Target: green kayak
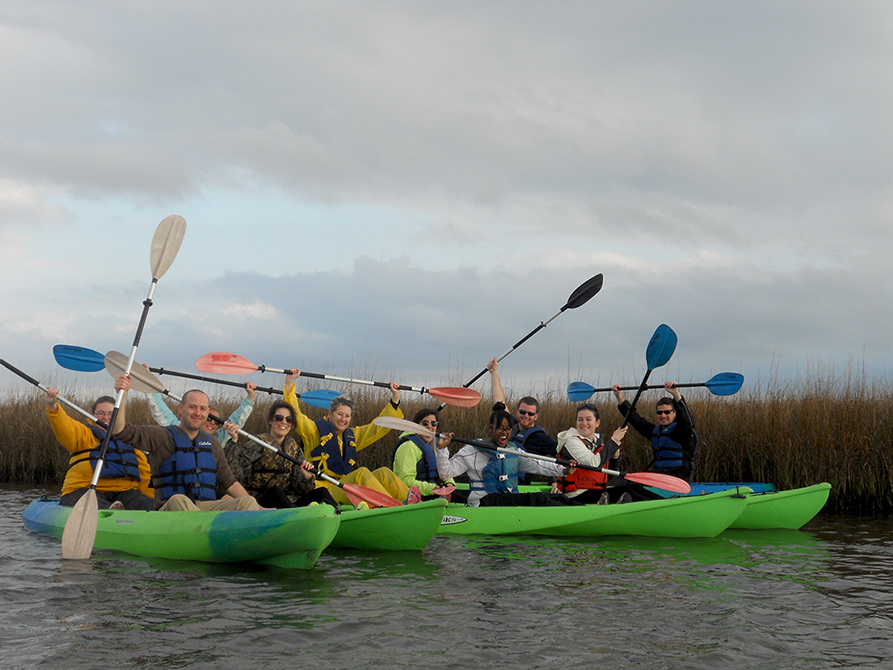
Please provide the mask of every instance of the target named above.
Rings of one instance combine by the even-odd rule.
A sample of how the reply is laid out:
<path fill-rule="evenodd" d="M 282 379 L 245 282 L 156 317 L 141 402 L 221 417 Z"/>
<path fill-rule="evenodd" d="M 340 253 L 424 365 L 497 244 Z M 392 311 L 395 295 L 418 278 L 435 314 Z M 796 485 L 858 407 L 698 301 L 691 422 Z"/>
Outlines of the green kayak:
<path fill-rule="evenodd" d="M 356 510 L 348 506 L 342 506 L 341 523 L 337 533 L 329 547 L 371 550 L 420 550 L 426 546 L 439 529 L 447 504 L 443 498 L 429 501 L 396 507 L 383 507 L 372 509 Z"/>
<path fill-rule="evenodd" d="M 714 537 L 731 525 L 747 507 L 750 490 L 743 488 L 737 491 L 725 491 L 706 495 L 607 505 L 580 505 L 557 507 L 470 507 L 454 504 L 448 506 L 439 529 L 438 534 L 476 535 L 538 535 L 586 537 L 620 535 L 635 535 L 657 537 Z"/>
<path fill-rule="evenodd" d="M 180 512 L 161 512 L 100 510 L 94 547 L 98 549 L 110 549 L 138 556 L 220 563 L 247 562 L 304 569 L 312 567 L 325 547 L 333 540 L 340 524 L 340 517 L 331 506 L 320 505 L 290 509 L 262 511 Z M 43 498 L 30 503 L 23 513 L 24 526 L 36 532 L 60 538 L 72 508 L 60 506 L 57 500 Z"/>
<path fill-rule="evenodd" d="M 732 523 L 731 528 L 742 529 L 799 529 L 817 515 L 828 499 L 831 487 L 830 483 L 821 483 L 812 486 L 783 491 L 768 491 L 749 495 L 747 506 L 737 520 Z"/>

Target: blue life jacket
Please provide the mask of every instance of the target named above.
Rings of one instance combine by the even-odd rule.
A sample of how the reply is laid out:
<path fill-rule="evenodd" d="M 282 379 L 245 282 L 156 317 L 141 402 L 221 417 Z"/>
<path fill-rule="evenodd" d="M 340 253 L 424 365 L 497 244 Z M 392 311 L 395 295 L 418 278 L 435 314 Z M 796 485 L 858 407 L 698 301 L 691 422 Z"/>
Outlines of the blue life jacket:
<path fill-rule="evenodd" d="M 152 479 L 156 489 L 160 491 L 160 500 L 165 501 L 176 494 L 184 494 L 192 500 L 216 500 L 217 464 L 213 451 L 211 437 L 208 433 L 201 430 L 193 441 L 177 426 L 167 426 L 166 430 L 170 433 L 174 446 L 174 453 L 160 464 L 158 474 Z"/>
<path fill-rule="evenodd" d="M 139 464 L 133 447 L 115 439 L 110 439 L 99 478 L 128 478 L 138 481 L 140 480 Z M 84 450 L 72 453 L 69 467 L 89 460 L 94 471 L 100 455 L 100 445 L 106 434 L 102 429 L 92 424 L 86 424 L 98 441 L 97 445 L 91 450 Z M 76 459 L 75 457 L 85 455 L 84 457 Z"/>
<path fill-rule="evenodd" d="M 653 466 L 657 469 L 668 469 L 682 467 L 684 464 L 682 445 L 670 438 L 669 435 L 676 426 L 675 422 L 664 427 L 659 425 L 655 426 L 652 436 L 653 462 Z"/>
<path fill-rule="evenodd" d="M 434 450 L 430 444 L 417 435 L 412 435 L 404 438 L 397 444 L 397 448 L 406 441 L 410 441 L 416 445 L 422 452 L 422 458 L 416 463 L 416 479 L 420 481 L 432 482 L 435 483 L 440 481 L 436 464 L 436 456 Z"/>
<path fill-rule="evenodd" d="M 534 426 L 521 430 L 514 434 L 511 439 L 519 445 L 523 449 L 528 438 L 533 434 L 539 432 L 546 433 L 545 429 L 538 425 L 534 425 Z"/>
<path fill-rule="evenodd" d="M 342 432 L 343 456 L 336 434 L 336 430 L 333 424 L 325 419 L 316 419 L 315 423 L 320 433 L 320 444 L 311 451 L 310 460 L 315 463 L 321 463 L 322 470 L 343 476 L 351 473 L 356 465 L 356 439 L 350 426 Z"/>
<path fill-rule="evenodd" d="M 483 490 L 486 494 L 493 493 L 518 493 L 518 487 L 519 457 L 513 454 L 508 454 L 500 452 L 493 452 L 488 449 L 478 449 L 489 456 L 489 460 L 482 472 L 482 481 L 469 481 L 469 491 Z M 509 442 L 506 446 L 510 448 L 517 449 L 519 445 Z"/>

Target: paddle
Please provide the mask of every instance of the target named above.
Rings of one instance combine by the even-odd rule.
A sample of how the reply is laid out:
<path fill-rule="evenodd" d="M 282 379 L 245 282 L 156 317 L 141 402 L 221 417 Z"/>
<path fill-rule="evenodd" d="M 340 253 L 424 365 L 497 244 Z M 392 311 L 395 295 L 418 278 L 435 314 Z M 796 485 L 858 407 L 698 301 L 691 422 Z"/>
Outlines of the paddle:
<path fill-rule="evenodd" d="M 497 359 L 497 363 L 501 361 L 561 314 L 568 309 L 575 309 L 583 305 L 602 289 L 603 275 L 599 273 L 580 285 L 572 292 L 564 306 L 554 315 L 547 320 L 542 322 Z M 466 389 L 489 371 L 486 367 L 462 386 Z M 438 409 L 443 409 L 443 403 Z"/>
<path fill-rule="evenodd" d="M 618 471 L 580 464 L 574 467 L 601 472 L 614 476 L 618 476 L 633 482 L 649 486 L 659 487 L 666 490 L 683 493 L 689 493 L 691 488 L 688 482 L 676 477 L 659 473 L 623 473 Z M 376 425 L 391 429 L 417 433 L 429 437 L 439 439 L 445 436 L 413 422 L 395 417 L 379 417 L 372 421 Z M 569 466 L 570 462 L 565 460 L 543 455 L 520 451 L 508 448 L 494 447 L 481 442 L 452 437 L 452 441 L 494 451 L 511 454 L 554 463 L 560 465 Z"/>
<path fill-rule="evenodd" d="M 257 365 L 239 355 L 223 352 L 215 352 L 204 355 L 196 361 L 195 366 L 199 371 L 221 374 L 245 374 L 255 372 L 268 372 L 290 374 L 290 370 L 273 368 L 262 365 Z M 464 407 L 474 407 L 479 403 L 482 397 L 480 393 L 471 389 L 451 387 L 434 388 L 414 387 L 399 384 L 399 389 L 429 394 L 446 404 Z M 385 382 L 360 380 L 354 379 L 301 371 L 300 376 L 340 382 L 375 386 L 389 389 L 389 384 Z"/>
<path fill-rule="evenodd" d="M 104 356 L 98 352 L 82 347 L 60 344 L 53 347 L 53 353 L 56 360 L 62 367 L 76 371 L 91 372 L 105 369 Z M 332 401 L 341 395 L 334 390 L 318 389 L 295 395 L 309 405 L 319 408 L 328 410 L 331 406 Z M 149 367 L 149 371 L 159 374 L 163 374 L 245 389 L 243 384 L 236 382 L 169 370 L 162 368 Z M 283 390 L 270 387 L 256 387 L 257 391 L 273 394 L 283 395 Z"/>
<path fill-rule="evenodd" d="M 89 488 L 72 509 L 64 528 L 62 538 L 62 558 L 83 559 L 89 558 L 94 544 L 98 517 L 98 506 L 96 494 L 96 488 L 111 437 L 111 429 L 106 431 L 100 446 L 99 454 Z M 186 222 L 181 216 L 171 215 L 163 219 L 158 226 L 153 237 L 150 254 L 150 264 L 152 279 L 147 297 L 143 303 L 143 311 L 134 338 L 130 355 L 125 366 L 125 375 L 130 373 L 158 280 L 164 275 L 176 257 L 185 234 Z M 124 393 L 122 389 L 117 394 L 109 425 L 113 427 Z"/>
<path fill-rule="evenodd" d="M 733 395 L 739 391 L 743 383 L 743 375 L 738 373 L 726 372 L 717 374 L 705 382 L 675 384 L 674 388 L 695 387 L 705 386 L 713 395 L 722 396 Z M 586 400 L 595 393 L 612 391 L 614 387 L 596 388 L 584 382 L 577 381 L 569 384 L 567 388 L 568 399 L 572 402 L 581 402 Z M 646 389 L 653 389 L 664 388 L 664 385 L 646 385 Z M 620 390 L 637 390 L 636 386 L 620 387 Z"/>
<path fill-rule="evenodd" d="M 107 430 L 108 426 L 87 411 L 60 395 L 57 395 L 56 400 L 65 405 L 78 412 L 95 423 L 100 427 Z M 41 383 L 2 359 L 0 359 L 0 365 L 2 365 L 26 381 L 34 385 L 44 392 L 48 392 L 50 390 Z"/>
<path fill-rule="evenodd" d="M 370 488 L 355 484 L 344 483 L 321 472 L 314 465 L 313 474 L 317 477 L 342 488 L 353 506 L 365 501 L 370 507 L 390 507 L 403 505 L 400 501 Z M 145 393 L 160 393 L 167 396 L 176 402 L 181 403 L 183 399 L 170 393 L 156 376 L 137 363 L 131 371 L 131 389 Z M 122 374 L 126 357 L 118 352 L 111 351 L 105 357 L 105 368 L 114 379 Z M 238 434 L 273 452 L 300 467 L 301 461 L 241 429 L 237 429 Z M 225 419 L 209 414 L 209 418 L 221 426 L 225 423 Z"/>
<path fill-rule="evenodd" d="M 655 331 L 646 349 L 646 358 L 647 370 L 620 428 L 627 426 L 631 414 L 642 393 L 646 387 L 648 378 L 653 370 L 666 364 L 672 356 L 675 350 L 677 342 L 677 337 L 674 331 L 665 324 L 661 324 Z"/>

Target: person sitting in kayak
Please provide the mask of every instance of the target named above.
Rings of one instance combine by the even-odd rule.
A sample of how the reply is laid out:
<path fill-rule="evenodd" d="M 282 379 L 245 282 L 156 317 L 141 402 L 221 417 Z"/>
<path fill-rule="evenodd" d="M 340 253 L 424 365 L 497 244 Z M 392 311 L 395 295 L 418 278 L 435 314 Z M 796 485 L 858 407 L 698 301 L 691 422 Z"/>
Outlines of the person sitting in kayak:
<path fill-rule="evenodd" d="M 67 471 L 62 486 L 60 505 L 72 508 L 89 489 L 99 454 L 99 447 L 105 435 L 105 430 L 92 421 L 85 425 L 67 415 L 57 402 L 59 391 L 53 387 L 48 387 L 45 400 L 47 416 L 56 439 L 71 454 Z M 151 476 L 149 465 L 144 453 L 119 440 L 110 440 L 96 487 L 98 506 L 104 508 L 139 510 L 154 510 L 153 491 L 150 484 Z M 98 420 L 108 423 L 112 415 L 115 399 L 109 396 L 103 396 L 94 401 L 91 412 Z"/>
<path fill-rule="evenodd" d="M 628 429 L 627 427 L 618 428 L 607 442 L 596 430 L 601 422 L 598 409 L 593 403 L 583 403 L 577 406 L 575 426 L 558 434 L 559 457 L 568 460 L 572 459 L 583 465 L 616 469 L 616 463 L 620 453 L 620 444 Z M 566 476 L 558 479 L 553 490 L 564 493 L 578 502 L 586 504 L 606 504 L 611 501 L 608 491 L 609 476 L 605 473 L 578 468 Z M 614 497 L 619 502 L 628 502 L 632 499 L 629 492 L 621 491 Z"/>
<path fill-rule="evenodd" d="M 637 413 L 623 397 L 619 385 L 613 386 L 614 395 L 618 402 L 618 409 L 632 427 L 643 436 L 651 441 L 653 457 L 649 467 L 652 471 L 675 476 L 687 480 L 691 477 L 697 452 L 698 440 L 691 414 L 675 382 L 667 381 L 664 385 L 673 397 L 663 397 L 657 402 L 656 409 L 658 424 L 654 424 Z"/>
<path fill-rule="evenodd" d="M 414 487 L 418 489 L 423 500 L 438 497 L 438 491 L 445 487 L 449 488 L 454 483 L 452 479 L 443 480 L 438 474 L 432 437 L 404 431 L 399 437 L 393 454 L 394 472 L 410 489 Z M 436 432 L 439 424 L 439 414 L 437 409 L 422 408 L 413 417 L 412 422 Z M 466 502 L 466 494 L 454 490 L 449 493 L 450 502 Z"/>
<path fill-rule="evenodd" d="M 267 419 L 270 431 L 257 436 L 261 440 L 275 447 L 282 453 L 302 462 L 301 467 L 251 440 L 240 441 L 237 426 L 234 422 L 227 422 L 230 438 L 223 450 L 234 475 L 263 507 L 279 509 L 306 506 L 314 502 L 327 504 L 340 509 L 325 487 L 316 488 L 311 464 L 304 459 L 303 447 L 290 435 L 296 422 L 295 411 L 286 401 L 274 401 L 269 409 Z"/>
<path fill-rule="evenodd" d="M 375 443 L 388 433 L 388 429 L 377 426 L 371 423 L 353 428 L 350 425 L 352 418 L 353 401 L 341 396 L 333 400 L 325 418 L 313 420 L 303 415 L 299 406 L 294 382 L 300 374 L 300 369 L 291 369 L 286 378 L 284 389 L 284 399 L 295 411 L 297 432 L 303 442 L 305 457 L 322 472 L 345 483 L 358 484 L 388 495 L 398 500 L 410 502 L 410 490 L 393 471 L 385 467 L 370 472 L 368 468 L 355 466 L 357 453 Z M 391 382 L 389 387 L 393 395 L 390 401 L 378 415 L 403 418 L 403 413 L 399 406 L 401 391 L 397 382 Z M 318 480 L 315 486 L 327 488 L 334 499 L 341 504 L 351 504 L 342 489 L 328 482 Z"/>
<path fill-rule="evenodd" d="M 163 426 L 175 425 L 179 423 L 179 418 L 175 415 L 164 401 L 162 393 L 151 393 L 149 397 L 149 407 L 151 415 L 158 425 Z M 253 410 L 256 393 L 256 384 L 246 381 L 245 386 L 247 393 L 247 398 L 229 416 L 228 421 L 240 428 L 244 427 Z M 225 449 L 231 437 L 225 428 L 210 417 L 215 416 L 219 418 L 221 414 L 219 409 L 212 405 L 209 410 L 209 418 L 203 427 L 204 431 L 215 436 L 221 445 Z M 144 367 L 149 368 L 144 363 Z"/>
<path fill-rule="evenodd" d="M 197 389 L 187 391 L 178 407 L 180 422 L 178 426 L 137 426 L 126 422 L 126 401 L 130 383 L 129 375 L 118 378 L 124 392 L 112 432 L 113 437 L 149 453 L 149 461 L 155 493 L 155 508 L 163 511 L 254 510 L 262 509 L 233 475 L 217 439 L 202 429 L 207 420 L 210 404 L 207 394 Z M 227 492 L 223 498 L 217 499 L 217 483 Z"/>
<path fill-rule="evenodd" d="M 523 472 L 555 478 L 569 473 L 572 469 L 530 458 L 496 451 L 499 447 L 521 451 L 517 444 L 510 441 L 513 418 L 502 402 L 496 402 L 489 419 L 490 439 L 480 441 L 480 446 L 466 445 L 451 457 L 447 448 L 451 440 L 440 440 L 436 451 L 437 469 L 441 477 L 449 478 L 467 474 L 470 482 L 468 504 L 474 506 L 554 506 L 571 504 L 571 500 L 562 494 L 540 492 L 518 493 L 518 475 Z"/>
<path fill-rule="evenodd" d="M 543 427 L 537 424 L 539 405 L 538 400 L 531 396 L 525 396 L 519 400 L 514 420 L 511 440 L 528 452 L 553 457 L 557 456 L 557 441 L 549 435 Z M 506 398 L 498 374 L 498 362 L 495 358 L 486 366 L 491 375 L 491 389 L 494 402 L 506 403 Z"/>

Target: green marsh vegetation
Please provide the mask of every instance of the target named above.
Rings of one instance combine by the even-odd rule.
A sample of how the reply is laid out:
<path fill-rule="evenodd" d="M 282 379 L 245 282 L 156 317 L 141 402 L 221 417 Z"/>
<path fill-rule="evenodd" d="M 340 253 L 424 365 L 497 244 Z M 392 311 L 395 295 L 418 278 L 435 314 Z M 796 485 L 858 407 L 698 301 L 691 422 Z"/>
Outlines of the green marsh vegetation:
<path fill-rule="evenodd" d="M 772 481 L 782 490 L 827 481 L 833 485 L 826 512 L 886 516 L 893 514 L 893 414 L 890 410 L 893 389 L 871 385 L 845 378 L 808 380 L 770 390 L 745 388 L 733 397 L 716 397 L 703 388 L 685 389 L 701 440 L 697 476 L 698 481 Z M 36 391 L 6 398 L 0 406 L 0 482 L 51 486 L 61 485 L 68 462 L 68 453 L 57 444 L 46 418 L 42 392 Z M 446 407 L 441 413 L 441 429 L 466 438 L 485 436 L 492 403 L 487 394 L 476 408 Z M 539 421 L 553 436 L 574 424 L 574 407 L 561 392 L 555 391 L 541 397 Z M 379 389 L 353 386 L 340 389 L 356 401 L 354 424 L 370 422 L 385 405 L 387 394 Z M 650 446 L 644 438 L 630 432 L 624 443 L 622 468 L 627 471 L 645 470 L 650 459 Z M 360 453 L 359 464 L 374 468 L 390 464 L 397 433 L 391 432 L 385 439 Z M 601 408 L 601 432 L 609 434 L 622 422 L 610 392 L 591 398 Z M 271 398 L 259 393 L 257 406 L 244 429 L 255 434 L 266 431 L 265 417 Z M 128 418 L 136 423 L 152 423 L 145 398 L 134 393 L 128 403 Z M 407 391 L 401 406 L 408 419 L 421 407 L 437 407 L 436 399 Z M 653 420 L 654 402 L 664 394 L 655 390 L 644 393 L 639 405 L 640 412 Z M 212 397 L 226 417 L 241 402 L 242 394 Z M 87 409 L 94 398 L 65 389 L 61 394 Z M 302 406 L 304 413 L 313 419 L 323 415 L 323 410 Z M 509 398 L 511 409 L 518 398 Z M 313 387 L 299 387 L 299 392 Z"/>

